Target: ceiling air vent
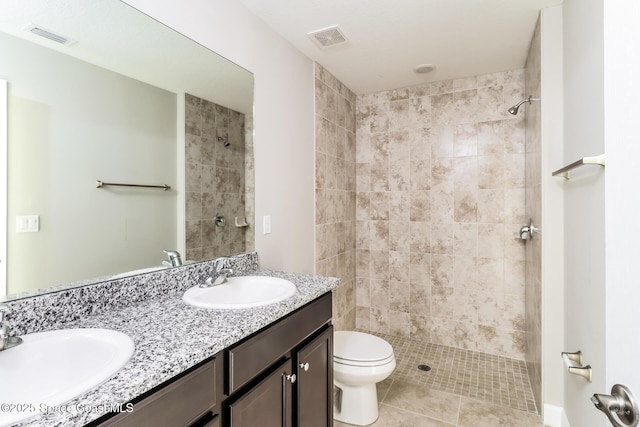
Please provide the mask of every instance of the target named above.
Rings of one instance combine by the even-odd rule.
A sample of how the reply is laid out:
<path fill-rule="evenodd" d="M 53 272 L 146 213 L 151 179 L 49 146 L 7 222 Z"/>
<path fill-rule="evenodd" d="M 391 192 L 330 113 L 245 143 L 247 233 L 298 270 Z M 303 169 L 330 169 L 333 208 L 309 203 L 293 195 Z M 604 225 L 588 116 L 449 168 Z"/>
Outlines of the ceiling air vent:
<path fill-rule="evenodd" d="M 75 43 L 75 41 L 61 35 L 55 33 L 40 26 L 32 24 L 28 24 L 22 29 L 36 35 L 42 37 L 63 45 L 69 46 Z"/>
<path fill-rule="evenodd" d="M 343 43 L 347 41 L 344 35 L 337 26 L 333 26 L 326 28 L 308 33 L 308 36 L 317 44 L 322 48 L 325 48 L 337 45 Z"/>

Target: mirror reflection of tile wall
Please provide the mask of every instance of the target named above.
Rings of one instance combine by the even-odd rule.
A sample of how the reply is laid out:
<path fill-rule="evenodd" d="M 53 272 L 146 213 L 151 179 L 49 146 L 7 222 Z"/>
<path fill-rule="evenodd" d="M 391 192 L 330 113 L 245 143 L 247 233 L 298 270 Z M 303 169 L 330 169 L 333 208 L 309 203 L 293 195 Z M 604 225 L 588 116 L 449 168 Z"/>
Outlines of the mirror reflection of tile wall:
<path fill-rule="evenodd" d="M 245 218 L 245 115 L 203 99 L 186 94 L 185 146 L 186 176 L 185 182 L 186 192 L 186 260 L 201 260 L 245 252 L 248 227 L 236 227 L 234 218 Z M 217 225 L 215 219 L 219 215 L 225 216 L 224 226 Z"/>

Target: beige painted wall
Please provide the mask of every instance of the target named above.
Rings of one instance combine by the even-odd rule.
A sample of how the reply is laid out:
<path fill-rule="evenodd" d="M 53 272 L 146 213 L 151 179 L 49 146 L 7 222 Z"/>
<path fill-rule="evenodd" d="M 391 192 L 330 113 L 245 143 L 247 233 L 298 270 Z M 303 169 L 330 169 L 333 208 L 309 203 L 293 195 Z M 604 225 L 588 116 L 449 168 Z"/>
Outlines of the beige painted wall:
<path fill-rule="evenodd" d="M 593 382 L 588 383 L 576 375 L 564 375 L 565 406 L 571 426 L 588 427 L 607 425 L 606 418 L 595 412 L 589 398 L 593 393 L 604 393 L 610 391 L 606 386 L 606 365 L 605 260 L 605 171 L 599 167 L 586 167 L 572 173 L 572 179 L 563 183 L 564 202 L 565 314 L 565 351 L 582 350 L 584 357 L 584 363 L 593 366 Z M 564 142 L 563 163 L 569 164 L 583 157 L 602 154 L 605 150 L 604 70 L 604 24 L 603 0 L 565 0 L 563 4 L 563 27 Z"/>
<path fill-rule="evenodd" d="M 562 351 L 569 351 L 564 348 L 564 304 L 564 179 L 551 176 L 552 172 L 563 166 L 563 123 L 562 56 L 563 52 L 562 35 L 562 5 L 542 10 L 540 22 L 541 26 L 541 136 L 542 140 L 541 157 L 542 249 L 542 398 L 545 405 L 564 406 L 564 378 L 566 370 L 559 356 Z"/>
<path fill-rule="evenodd" d="M 6 55 L 25 59 L 19 64 L 3 61 L 0 65 L 0 77 L 9 81 L 8 212 L 8 293 L 12 293 L 160 264 L 165 257 L 161 250 L 176 247 L 176 191 L 96 189 L 95 181 L 162 184 L 176 185 L 176 95 L 35 45 L 3 35 L 0 39 L 0 49 Z M 40 215 L 40 231 L 35 233 L 16 233 L 16 215 Z"/>
<path fill-rule="evenodd" d="M 315 270 L 314 253 L 314 180 L 314 77 L 313 62 L 274 32 L 238 2 L 231 0 L 184 0 L 180 4 L 150 0 L 127 0 L 127 2 L 252 72 L 255 77 L 255 218 L 256 230 L 255 249 L 260 253 L 260 267 L 310 273 Z M 265 215 L 271 216 L 272 234 L 263 234 L 262 221 Z"/>

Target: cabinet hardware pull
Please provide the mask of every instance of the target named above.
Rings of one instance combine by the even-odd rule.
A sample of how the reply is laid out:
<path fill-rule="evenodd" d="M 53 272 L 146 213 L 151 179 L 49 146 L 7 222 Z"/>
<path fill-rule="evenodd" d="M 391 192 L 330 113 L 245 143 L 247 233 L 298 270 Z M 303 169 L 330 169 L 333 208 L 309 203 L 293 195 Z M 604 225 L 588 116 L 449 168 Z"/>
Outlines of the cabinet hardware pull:
<path fill-rule="evenodd" d="M 291 375 L 286 375 L 286 380 L 290 381 L 292 384 L 295 383 L 297 378 L 295 374 L 289 374 Z"/>
<path fill-rule="evenodd" d="M 308 362 L 304 363 L 300 363 L 300 369 L 301 367 L 304 371 L 308 371 L 310 366 Z"/>

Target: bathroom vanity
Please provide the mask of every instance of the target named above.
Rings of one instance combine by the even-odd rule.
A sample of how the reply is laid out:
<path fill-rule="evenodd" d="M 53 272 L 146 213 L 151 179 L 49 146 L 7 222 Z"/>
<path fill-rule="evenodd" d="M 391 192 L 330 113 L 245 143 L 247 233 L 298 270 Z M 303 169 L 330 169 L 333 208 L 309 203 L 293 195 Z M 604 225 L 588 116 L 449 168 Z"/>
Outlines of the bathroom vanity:
<path fill-rule="evenodd" d="M 323 427 L 332 425 L 332 356 L 331 291 L 339 285 L 339 280 L 334 278 L 264 270 L 258 270 L 256 253 L 233 257 L 232 266 L 237 275 L 259 275 L 282 278 L 293 282 L 297 289 L 294 295 L 280 302 L 259 307 L 233 310 L 206 309 L 190 306 L 182 300 L 183 293 L 194 284 L 203 283 L 213 267 L 207 262 L 169 269 L 92 286 L 73 289 L 7 302 L 12 311 L 9 324 L 16 336 L 50 330 L 78 328 L 101 328 L 119 331 L 129 336 L 135 344 L 135 350 L 129 361 L 108 380 L 52 410 L 25 419 L 19 426 L 32 427 L 50 425 L 79 426 L 277 426 Z"/>
<path fill-rule="evenodd" d="M 146 395 L 133 400 L 132 412 L 123 412 L 114 416 L 108 415 L 90 425 L 104 427 L 179 426 L 235 427 L 278 426 L 328 427 L 332 425 L 332 349 L 333 329 L 331 323 L 331 294 L 327 293 L 282 319 L 248 337 Z"/>

